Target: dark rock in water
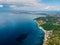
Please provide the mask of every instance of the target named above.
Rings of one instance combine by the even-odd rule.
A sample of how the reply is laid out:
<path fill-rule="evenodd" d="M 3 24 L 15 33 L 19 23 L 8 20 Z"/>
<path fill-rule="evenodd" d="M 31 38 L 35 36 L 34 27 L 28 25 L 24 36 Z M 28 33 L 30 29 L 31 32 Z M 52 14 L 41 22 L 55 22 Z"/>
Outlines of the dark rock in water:
<path fill-rule="evenodd" d="M 23 34 L 15 39 L 17 40 L 15 41 L 21 42 L 22 43 L 24 39 L 26 39 L 28 35 L 28 32 L 27 34 Z"/>
<path fill-rule="evenodd" d="M 44 36 L 44 32 L 40 29 L 38 27 L 35 21 L 32 20 L 34 19 L 31 19 L 29 15 L 25 16 L 27 15 L 23 16 L 25 15 L 17 15 L 13 14 L 15 15 L 11 14 L 12 15 L 8 14 L 4 14 L 2 15 L 1 13 L 0 17 L 0 21 L 1 19 L 0 24 L 0 45 L 42 45 L 43 43 Z"/>

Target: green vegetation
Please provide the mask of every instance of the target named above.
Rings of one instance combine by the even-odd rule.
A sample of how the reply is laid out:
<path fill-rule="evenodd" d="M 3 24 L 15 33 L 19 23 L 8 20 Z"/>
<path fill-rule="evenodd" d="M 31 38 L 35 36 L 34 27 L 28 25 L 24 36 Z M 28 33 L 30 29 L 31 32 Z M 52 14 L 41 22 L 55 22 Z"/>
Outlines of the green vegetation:
<path fill-rule="evenodd" d="M 54 29 L 52 36 L 52 37 L 47 40 L 47 45 L 60 45 L 60 29 L 59 31 L 55 30 Z"/>
<path fill-rule="evenodd" d="M 40 25 L 41 26 L 46 30 L 60 30 L 60 25 L 53 25 L 53 23 L 47 23 Z"/>
<path fill-rule="evenodd" d="M 60 18 L 56 17 L 46 16 L 48 17 L 40 17 L 35 19 L 39 24 L 41 26 L 46 30 L 60 30 Z M 43 20 L 42 21 L 42 22 L 39 21 Z"/>
<path fill-rule="evenodd" d="M 45 23 L 47 24 L 39 25 L 41 26 L 46 30 L 50 30 L 54 29 L 55 26 L 49 23 Z"/>
<path fill-rule="evenodd" d="M 38 23 L 38 25 L 42 27 L 47 31 L 53 30 L 52 31 L 51 35 L 52 34 L 51 36 L 50 34 L 50 38 L 48 38 L 47 42 L 46 40 L 46 45 L 60 45 L 60 17 L 52 16 L 48 16 L 46 17 L 40 17 L 35 19 Z"/>

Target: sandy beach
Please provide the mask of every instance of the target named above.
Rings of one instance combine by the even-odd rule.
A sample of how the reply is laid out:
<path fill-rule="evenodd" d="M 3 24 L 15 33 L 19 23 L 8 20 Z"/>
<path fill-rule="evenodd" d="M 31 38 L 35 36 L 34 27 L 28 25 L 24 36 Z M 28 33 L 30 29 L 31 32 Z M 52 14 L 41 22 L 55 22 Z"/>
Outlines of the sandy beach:
<path fill-rule="evenodd" d="M 39 30 L 40 28 L 43 32 L 44 31 L 45 34 L 44 39 L 43 45 L 46 45 L 47 37 L 48 36 L 47 32 L 43 27 L 39 26 L 38 22 L 36 20 L 34 21 L 38 24 Z"/>
<path fill-rule="evenodd" d="M 45 45 L 47 40 L 47 37 L 46 30 L 42 29 L 44 28 L 40 26 L 38 27 L 43 30 L 45 34 L 44 38 L 44 42 L 43 45 Z"/>

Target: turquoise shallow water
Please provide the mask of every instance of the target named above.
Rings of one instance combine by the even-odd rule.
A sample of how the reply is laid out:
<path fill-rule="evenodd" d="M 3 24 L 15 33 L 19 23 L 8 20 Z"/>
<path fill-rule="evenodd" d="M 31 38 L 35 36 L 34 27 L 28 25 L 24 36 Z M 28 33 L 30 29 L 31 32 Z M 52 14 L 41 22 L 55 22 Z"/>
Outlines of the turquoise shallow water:
<path fill-rule="evenodd" d="M 44 36 L 44 32 L 40 29 L 38 28 L 37 24 L 33 19 L 37 17 L 40 17 L 35 15 L 32 17 L 32 15 L 23 14 L 19 14 L 7 13 L 1 13 L 0 16 L 0 45 L 42 45 L 43 43 Z"/>

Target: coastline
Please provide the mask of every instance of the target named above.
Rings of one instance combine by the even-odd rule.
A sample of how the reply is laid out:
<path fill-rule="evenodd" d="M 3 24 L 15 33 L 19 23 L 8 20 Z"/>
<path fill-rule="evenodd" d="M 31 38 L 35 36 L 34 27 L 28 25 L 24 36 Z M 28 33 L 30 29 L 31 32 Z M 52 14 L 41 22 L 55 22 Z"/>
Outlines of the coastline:
<path fill-rule="evenodd" d="M 42 32 L 43 30 L 45 34 L 44 38 L 43 42 L 44 40 L 43 45 L 46 45 L 47 37 L 47 32 L 43 27 L 39 26 L 38 22 L 36 20 L 34 21 L 38 24 L 38 28 L 42 30 Z"/>
<path fill-rule="evenodd" d="M 40 26 L 38 27 L 43 30 L 45 34 L 44 38 L 43 42 L 44 40 L 43 45 L 46 45 L 47 37 L 46 30 L 42 29 L 44 28 Z"/>

